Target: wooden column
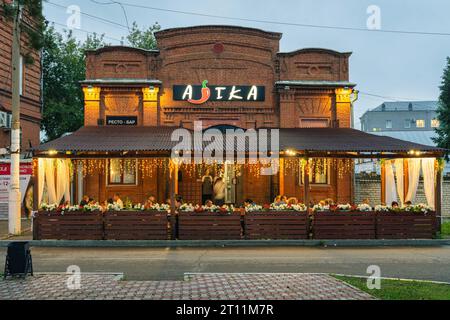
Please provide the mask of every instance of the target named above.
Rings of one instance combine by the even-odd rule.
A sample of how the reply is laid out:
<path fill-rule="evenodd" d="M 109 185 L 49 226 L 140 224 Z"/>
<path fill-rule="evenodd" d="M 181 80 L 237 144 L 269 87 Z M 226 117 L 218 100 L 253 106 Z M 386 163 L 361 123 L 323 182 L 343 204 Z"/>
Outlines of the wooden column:
<path fill-rule="evenodd" d="M 385 205 L 389 205 L 385 203 L 386 199 L 386 179 L 385 181 L 386 176 L 385 159 L 381 164 L 381 203 Z"/>
<path fill-rule="evenodd" d="M 33 161 L 33 174 L 34 172 L 33 179 L 33 211 L 37 211 L 39 208 L 39 201 L 38 197 L 39 189 L 39 182 L 42 177 L 39 177 L 39 171 L 38 166 L 39 168 L 38 160 L 36 157 L 36 162 Z"/>
<path fill-rule="evenodd" d="M 279 161 L 280 164 L 279 169 L 279 195 L 284 195 L 284 190 L 285 192 L 284 185 L 284 179 L 285 171 L 284 158 L 280 158 Z M 271 200 L 273 200 L 272 198 Z"/>
<path fill-rule="evenodd" d="M 307 157 L 306 161 L 306 165 L 304 167 L 303 172 L 303 176 L 304 182 L 303 184 L 304 188 L 304 204 L 308 206 L 309 207 L 310 194 L 309 179 L 309 160 Z"/>
<path fill-rule="evenodd" d="M 174 165 L 174 190 L 175 194 L 179 194 L 179 182 L 178 178 L 179 172 L 179 166 L 177 162 L 175 162 Z"/>
<path fill-rule="evenodd" d="M 171 212 L 172 214 L 175 213 L 175 168 L 174 164 L 170 159 L 169 172 L 169 176 L 170 190 L 169 194 L 170 200 Z"/>
<path fill-rule="evenodd" d="M 408 159 L 403 159 L 403 189 L 404 197 L 403 195 L 404 201 L 405 203 L 406 201 L 406 196 L 408 192 L 409 188 L 409 164 Z"/>
<path fill-rule="evenodd" d="M 442 171 L 439 165 L 434 167 L 436 167 L 436 175 L 435 196 L 435 201 L 436 221 L 436 228 L 438 232 L 441 232 L 441 219 L 442 209 Z"/>

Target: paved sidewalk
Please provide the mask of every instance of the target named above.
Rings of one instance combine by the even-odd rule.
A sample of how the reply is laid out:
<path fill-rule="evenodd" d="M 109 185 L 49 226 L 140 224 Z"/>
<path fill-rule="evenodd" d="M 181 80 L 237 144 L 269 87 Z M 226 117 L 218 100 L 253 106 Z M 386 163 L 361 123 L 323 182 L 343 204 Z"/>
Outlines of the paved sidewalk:
<path fill-rule="evenodd" d="M 136 300 L 146 299 L 167 300 L 176 300 L 180 299 L 193 300 L 259 300 L 263 299 L 292 300 L 366 300 L 373 299 L 370 295 L 361 291 L 325 274 L 286 273 L 258 274 L 211 274 L 185 274 L 185 281 L 122 281 L 114 274 L 81 274 L 80 290 L 71 290 L 66 287 L 70 275 L 62 274 L 38 274 L 25 280 L 17 279 L 0 280 L 0 300 L 11 299 L 45 299 L 58 300 L 62 299 L 91 300 L 117 299 Z"/>
<path fill-rule="evenodd" d="M 22 219 L 21 222 L 21 227 L 23 231 L 22 235 L 12 237 L 12 236 L 8 234 L 8 220 L 0 220 L 0 240 L 6 239 L 15 240 L 30 240 L 32 239 L 31 228 L 31 219 Z"/>

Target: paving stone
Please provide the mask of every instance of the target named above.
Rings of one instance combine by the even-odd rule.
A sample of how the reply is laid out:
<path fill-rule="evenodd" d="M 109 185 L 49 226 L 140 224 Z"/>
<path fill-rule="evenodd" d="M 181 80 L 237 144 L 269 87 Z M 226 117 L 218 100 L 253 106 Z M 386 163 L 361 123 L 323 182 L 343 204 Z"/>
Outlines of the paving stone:
<path fill-rule="evenodd" d="M 24 279 L 14 279 L 0 280 L 0 300 L 11 299 L 46 299 L 50 300 L 73 299 L 77 300 L 142 299 L 160 299 L 164 300 L 185 299 L 199 300 L 216 299 L 224 300 L 233 299 L 256 299 L 319 300 L 374 299 L 369 294 L 347 285 L 330 276 L 321 274 L 288 273 L 250 274 L 219 274 L 189 274 L 184 277 L 185 281 L 118 281 L 114 274 L 81 274 L 81 288 L 75 290 L 67 288 L 68 274 L 40 274 Z"/>

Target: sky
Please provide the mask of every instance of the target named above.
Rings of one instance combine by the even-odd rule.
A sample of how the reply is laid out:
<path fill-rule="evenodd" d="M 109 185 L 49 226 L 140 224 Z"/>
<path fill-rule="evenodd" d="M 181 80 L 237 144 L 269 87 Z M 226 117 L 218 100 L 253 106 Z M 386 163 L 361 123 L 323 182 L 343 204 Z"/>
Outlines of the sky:
<path fill-rule="evenodd" d="M 87 31 L 105 35 L 105 41 L 116 45 L 129 33 L 127 28 L 135 20 L 140 27 L 148 27 L 158 22 L 162 29 L 206 24 L 237 25 L 284 33 L 280 45 L 280 51 L 291 51 L 302 48 L 318 47 L 353 53 L 350 59 L 350 81 L 356 83 L 360 94 L 355 106 L 355 127 L 360 128 L 359 117 L 367 110 L 375 107 L 386 101 L 411 100 L 437 100 L 439 95 L 439 87 L 447 56 L 450 56 L 450 20 L 447 15 L 450 10 L 450 1 L 446 0 L 309 0 L 280 0 L 276 1 L 256 0 L 188 0 L 145 1 L 141 0 L 102 0 L 44 0 L 44 14 L 47 20 L 55 23 L 55 28 L 59 31 L 66 29 L 68 20 L 74 22 L 70 18 L 69 6 L 77 6 L 81 12 L 78 29 L 73 29 L 75 36 L 82 40 L 86 39 Z M 307 25 L 341 27 L 341 29 L 300 26 L 297 24 Z M 368 19 L 371 26 L 379 28 L 379 31 L 369 30 L 367 25 Z M 379 16 L 370 10 L 372 6 L 378 6 Z M 137 8 L 129 4 L 143 5 L 152 8 Z M 387 32 L 385 31 L 398 30 L 409 33 Z M 359 29 L 355 30 L 342 29 L 342 27 Z M 204 15 L 213 15 L 222 17 L 210 17 Z M 432 33 L 420 34 L 410 32 Z"/>

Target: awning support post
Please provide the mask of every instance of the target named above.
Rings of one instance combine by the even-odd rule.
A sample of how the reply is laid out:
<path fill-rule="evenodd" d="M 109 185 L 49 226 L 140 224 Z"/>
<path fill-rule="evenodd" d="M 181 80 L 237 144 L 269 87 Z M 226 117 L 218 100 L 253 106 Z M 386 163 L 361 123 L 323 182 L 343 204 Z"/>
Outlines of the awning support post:
<path fill-rule="evenodd" d="M 382 160 L 381 163 L 381 203 L 385 205 L 389 205 L 385 203 L 386 201 L 386 175 L 385 160 Z"/>
<path fill-rule="evenodd" d="M 285 163 L 284 158 L 280 158 L 279 161 L 280 164 L 279 169 L 279 195 L 284 195 L 284 183 L 285 167 Z M 271 201 L 273 200 L 272 198 Z"/>
<path fill-rule="evenodd" d="M 175 201 L 175 165 L 173 161 L 171 160 L 169 160 L 169 170 L 170 190 L 169 194 L 170 198 L 170 208 L 171 214 L 175 214 L 175 208 L 176 210 Z"/>
<path fill-rule="evenodd" d="M 38 161 L 39 161 L 36 157 L 35 162 L 33 158 L 33 176 L 34 174 L 33 181 L 33 211 L 37 211 L 39 208 L 39 182 L 41 177 L 39 177 Z"/>
<path fill-rule="evenodd" d="M 436 169 L 436 173 L 435 200 L 435 204 L 436 220 L 437 218 L 436 225 L 436 230 L 437 232 L 441 232 L 441 222 L 442 216 L 441 218 L 442 208 L 442 172 L 441 168 L 438 163 L 435 167 Z"/>
<path fill-rule="evenodd" d="M 408 193 L 409 185 L 409 162 L 407 158 L 403 159 L 403 202 L 407 201 L 406 200 L 406 197 Z"/>
<path fill-rule="evenodd" d="M 303 167 L 304 189 L 304 201 L 305 205 L 309 207 L 310 200 L 309 198 L 310 194 L 309 177 L 309 160 L 310 159 L 306 158 L 306 163 Z"/>

